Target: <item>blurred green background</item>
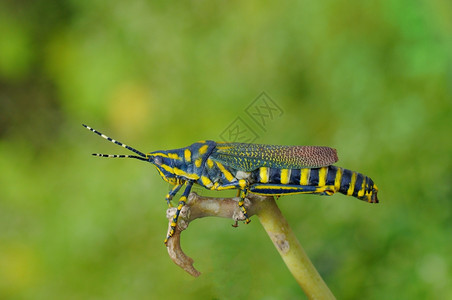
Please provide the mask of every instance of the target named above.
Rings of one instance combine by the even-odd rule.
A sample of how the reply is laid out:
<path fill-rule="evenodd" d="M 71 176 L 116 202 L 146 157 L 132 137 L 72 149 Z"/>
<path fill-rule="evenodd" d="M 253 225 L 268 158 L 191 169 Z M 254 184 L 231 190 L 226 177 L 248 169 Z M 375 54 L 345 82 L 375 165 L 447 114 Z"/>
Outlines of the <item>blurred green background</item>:
<path fill-rule="evenodd" d="M 444 0 L 281 2 L 265 1 L 196 1 L 185 3 L 133 1 L 0 1 L 0 299 L 147 299 L 172 298 L 195 299 L 292 299 L 305 297 L 255 217 L 249 225 L 231 229 L 232 220 L 212 218 L 198 220 L 183 234 L 182 245 L 203 275 L 193 279 L 170 260 L 163 243 L 167 228 L 165 195 L 169 187 L 149 164 L 133 160 L 112 160 L 90 157 L 91 152 L 128 153 L 82 128 L 82 122 L 140 150 L 151 151 L 183 147 L 202 139 L 220 140 L 220 136 L 238 116 L 259 136 L 254 142 L 272 144 L 327 145 L 338 149 L 339 165 L 371 176 L 379 187 L 381 204 L 372 205 L 339 194 L 332 197 L 304 196 L 284 197 L 277 201 L 303 246 L 334 294 L 340 299 L 452 299 L 452 257 L 452 160 L 452 2 Z M 260 128 L 245 111 L 264 90 L 283 112 Z"/>

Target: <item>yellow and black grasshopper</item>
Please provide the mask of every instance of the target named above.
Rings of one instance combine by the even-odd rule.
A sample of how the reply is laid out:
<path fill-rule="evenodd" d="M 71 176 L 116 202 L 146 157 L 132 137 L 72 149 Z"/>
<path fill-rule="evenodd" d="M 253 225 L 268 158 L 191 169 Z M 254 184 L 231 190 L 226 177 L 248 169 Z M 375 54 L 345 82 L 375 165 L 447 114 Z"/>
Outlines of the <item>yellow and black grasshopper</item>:
<path fill-rule="evenodd" d="M 337 192 L 354 197 L 372 203 L 378 203 L 377 193 L 378 189 L 370 178 L 360 173 L 331 165 L 338 161 L 336 150 L 332 148 L 320 146 L 285 146 L 239 143 L 220 143 L 212 141 L 201 141 L 184 148 L 147 153 L 143 153 L 129 146 L 108 137 L 89 126 L 83 125 L 87 129 L 116 144 L 136 153 L 138 155 L 122 155 L 92 154 L 96 156 L 115 158 L 133 158 L 149 162 L 153 164 L 163 179 L 174 186 L 165 197 L 169 206 L 172 199 L 185 183 L 186 186 L 172 220 L 170 231 L 165 240 L 165 245 L 174 232 L 180 212 L 186 201 L 194 183 L 211 190 L 220 190 L 239 189 L 241 199 L 238 204 L 245 217 L 245 224 L 250 222 L 244 204 L 244 200 L 248 192 L 261 195 L 270 195 L 277 196 L 293 194 L 307 194 L 332 195 Z"/>

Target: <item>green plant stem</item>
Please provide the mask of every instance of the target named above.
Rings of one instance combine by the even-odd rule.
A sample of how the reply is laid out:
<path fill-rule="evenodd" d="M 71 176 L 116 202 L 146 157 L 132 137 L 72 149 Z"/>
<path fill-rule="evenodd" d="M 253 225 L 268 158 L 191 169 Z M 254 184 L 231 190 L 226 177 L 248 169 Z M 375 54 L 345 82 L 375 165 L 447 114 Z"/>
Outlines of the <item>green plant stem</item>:
<path fill-rule="evenodd" d="M 282 214 L 272 197 L 266 197 L 261 202 L 257 214 L 262 225 L 265 229 L 288 268 L 309 299 L 336 299 L 317 271 L 291 229 L 288 223 Z"/>

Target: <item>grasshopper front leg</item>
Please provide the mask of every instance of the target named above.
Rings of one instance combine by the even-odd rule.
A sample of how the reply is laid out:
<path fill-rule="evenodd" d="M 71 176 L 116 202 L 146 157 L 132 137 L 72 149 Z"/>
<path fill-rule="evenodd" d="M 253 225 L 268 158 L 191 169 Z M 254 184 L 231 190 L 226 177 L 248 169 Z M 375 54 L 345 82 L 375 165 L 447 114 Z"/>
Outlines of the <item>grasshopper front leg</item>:
<path fill-rule="evenodd" d="M 173 187 L 167 195 L 166 195 L 165 199 L 168 205 L 168 207 L 172 207 L 171 201 L 172 199 L 177 193 L 180 189 L 182 187 L 183 183 L 182 183 Z"/>
<path fill-rule="evenodd" d="M 186 183 L 186 187 L 179 201 L 176 212 L 173 217 L 172 220 L 170 227 L 170 230 L 165 240 L 164 241 L 165 245 L 167 245 L 168 240 L 173 236 L 176 228 L 179 216 L 181 209 L 185 206 L 187 198 L 190 192 L 193 185 L 193 181 L 187 181 Z M 171 191 L 173 191 L 178 187 L 176 187 Z"/>

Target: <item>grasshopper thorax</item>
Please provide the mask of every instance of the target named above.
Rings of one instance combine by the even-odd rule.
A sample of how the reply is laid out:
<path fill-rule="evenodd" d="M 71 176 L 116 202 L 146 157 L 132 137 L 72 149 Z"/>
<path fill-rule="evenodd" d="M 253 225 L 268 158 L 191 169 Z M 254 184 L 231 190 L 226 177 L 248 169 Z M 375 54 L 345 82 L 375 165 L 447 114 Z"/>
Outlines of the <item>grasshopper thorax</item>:
<path fill-rule="evenodd" d="M 215 147 L 216 143 L 212 141 L 200 141 L 184 148 L 165 151 L 157 151 L 146 154 L 148 161 L 152 163 L 157 169 L 162 178 L 166 181 L 172 184 L 179 184 L 183 181 L 188 180 L 197 180 L 200 178 L 205 162 L 207 158 Z"/>

